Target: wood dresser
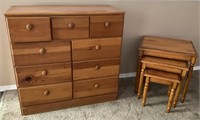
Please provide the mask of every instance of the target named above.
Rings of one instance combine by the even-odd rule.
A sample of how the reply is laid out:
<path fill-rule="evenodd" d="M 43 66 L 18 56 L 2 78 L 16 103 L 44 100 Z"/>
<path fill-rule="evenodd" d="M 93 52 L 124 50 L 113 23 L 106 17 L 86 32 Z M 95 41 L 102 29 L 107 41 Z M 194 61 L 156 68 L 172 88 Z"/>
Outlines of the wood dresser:
<path fill-rule="evenodd" d="M 17 84 L 19 98 L 22 114 L 24 115 L 42 112 L 76 106 L 114 100 L 117 98 L 118 88 L 118 82 L 120 58 L 124 19 L 124 12 L 113 7 L 104 5 L 98 6 L 79 6 L 75 5 L 65 6 L 37 6 L 13 6 L 5 13 L 10 39 L 10 43 Z"/>

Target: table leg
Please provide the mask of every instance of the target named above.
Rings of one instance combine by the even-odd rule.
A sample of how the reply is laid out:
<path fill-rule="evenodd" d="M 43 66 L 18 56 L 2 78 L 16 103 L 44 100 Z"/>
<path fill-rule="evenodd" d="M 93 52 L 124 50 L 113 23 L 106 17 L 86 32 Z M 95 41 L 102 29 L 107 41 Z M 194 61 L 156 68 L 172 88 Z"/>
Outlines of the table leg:
<path fill-rule="evenodd" d="M 135 93 L 138 93 L 139 82 L 141 69 L 141 62 L 143 51 L 139 51 L 138 65 L 136 77 L 135 86 Z"/>

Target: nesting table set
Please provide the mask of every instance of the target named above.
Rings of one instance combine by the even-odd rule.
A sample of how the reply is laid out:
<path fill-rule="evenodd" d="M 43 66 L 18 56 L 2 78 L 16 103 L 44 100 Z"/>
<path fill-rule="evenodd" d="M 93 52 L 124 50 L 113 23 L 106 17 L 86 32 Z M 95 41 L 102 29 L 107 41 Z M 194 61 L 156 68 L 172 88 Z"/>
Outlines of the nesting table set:
<path fill-rule="evenodd" d="M 149 84 L 150 82 L 162 84 L 170 86 L 169 87 L 168 96 L 169 96 L 167 108 L 167 110 L 165 111 L 169 112 L 171 108 L 172 102 L 174 107 L 176 107 L 180 92 L 182 93 L 181 101 L 184 102 L 189 84 L 192 75 L 193 69 L 193 67 L 196 61 L 197 55 L 197 54 L 193 45 L 192 41 L 164 38 L 148 36 L 144 36 L 140 44 L 139 51 L 138 69 L 136 78 L 135 91 L 138 95 L 138 98 L 140 98 L 142 89 L 144 85 L 143 99 L 142 102 L 143 107 L 145 105 L 147 92 L 149 88 Z M 183 86 L 183 90 L 181 91 L 182 86 Z M 146 77 L 146 79 L 143 78 Z"/>

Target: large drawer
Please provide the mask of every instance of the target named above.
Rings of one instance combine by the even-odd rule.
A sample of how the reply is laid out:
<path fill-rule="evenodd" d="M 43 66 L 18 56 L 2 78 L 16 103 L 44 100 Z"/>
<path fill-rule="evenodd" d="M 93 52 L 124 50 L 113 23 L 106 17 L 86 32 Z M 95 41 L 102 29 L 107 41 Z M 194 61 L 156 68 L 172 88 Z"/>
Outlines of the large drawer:
<path fill-rule="evenodd" d="M 84 39 L 72 40 L 72 47 L 73 61 L 88 60 L 98 59 L 113 58 L 118 58 L 120 57 L 121 47 L 121 37 L 117 37 L 113 38 L 107 38 L 89 39 Z"/>
<path fill-rule="evenodd" d="M 70 82 L 66 82 L 68 83 L 53 84 L 49 85 L 37 86 L 33 87 L 21 88 L 18 89 L 19 93 L 19 95 L 22 107 L 23 106 L 27 106 L 40 104 L 44 103 L 48 103 L 60 101 L 72 99 L 72 83 Z"/>
<path fill-rule="evenodd" d="M 48 17 L 8 17 L 7 20 L 8 20 L 8 24 L 10 36 L 12 42 L 29 42 L 46 41 L 50 41 L 51 39 L 51 33 L 50 22 L 50 18 Z"/>
<path fill-rule="evenodd" d="M 107 15 L 103 16 L 91 16 L 90 19 L 90 37 L 94 38 L 99 37 L 117 37 L 122 36 L 123 32 L 123 24 L 124 16 L 122 15 Z"/>
<path fill-rule="evenodd" d="M 25 87 L 41 85 L 56 83 L 60 83 L 67 82 L 72 80 L 71 73 L 71 63 L 63 63 L 59 64 L 55 64 L 45 65 L 34 66 L 22 67 L 18 67 L 15 69 L 17 74 L 17 81 L 18 87 Z"/>
<path fill-rule="evenodd" d="M 89 36 L 89 16 L 70 16 L 66 17 L 53 17 L 52 20 L 53 37 L 53 39 L 66 39 L 83 38 L 88 38 Z"/>
<path fill-rule="evenodd" d="M 105 94 L 113 93 L 117 93 L 118 89 L 118 76 L 114 76 L 116 77 L 110 77 L 98 79 L 93 79 L 82 81 L 75 81 L 74 84 L 73 89 L 74 87 L 74 98 L 80 98 L 85 97 L 98 95 Z"/>
<path fill-rule="evenodd" d="M 58 41 L 54 42 L 49 42 L 31 43 L 27 43 L 13 44 L 12 46 L 13 50 L 14 60 L 16 66 L 25 65 L 33 65 L 44 64 L 62 62 L 66 62 L 71 60 L 71 51 L 70 42 L 68 41 Z"/>
<path fill-rule="evenodd" d="M 73 63 L 73 80 L 79 80 L 95 78 L 101 77 L 112 76 L 117 76 L 119 73 L 119 69 L 120 59 L 118 58 L 116 59 L 100 60 L 89 61 L 77 62 Z"/>

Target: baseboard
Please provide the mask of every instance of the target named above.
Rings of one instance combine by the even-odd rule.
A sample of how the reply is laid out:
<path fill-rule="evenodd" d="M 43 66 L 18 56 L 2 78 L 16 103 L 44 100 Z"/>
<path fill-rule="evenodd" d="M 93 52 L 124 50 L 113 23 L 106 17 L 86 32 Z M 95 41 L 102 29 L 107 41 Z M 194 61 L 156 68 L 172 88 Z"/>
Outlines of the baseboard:
<path fill-rule="evenodd" d="M 13 90 L 17 89 L 16 85 L 8 85 L 6 86 L 0 86 L 0 92 L 8 90 Z"/>
<path fill-rule="evenodd" d="M 8 85 L 6 86 L 0 86 L 0 92 L 8 90 L 13 90 L 17 89 L 16 85 Z M 136 72 L 133 72 L 129 73 L 121 73 L 119 76 L 119 78 L 126 78 L 135 77 L 136 76 Z M 194 71 L 199 70 L 200 70 L 200 66 L 195 66 L 193 69 Z"/>

